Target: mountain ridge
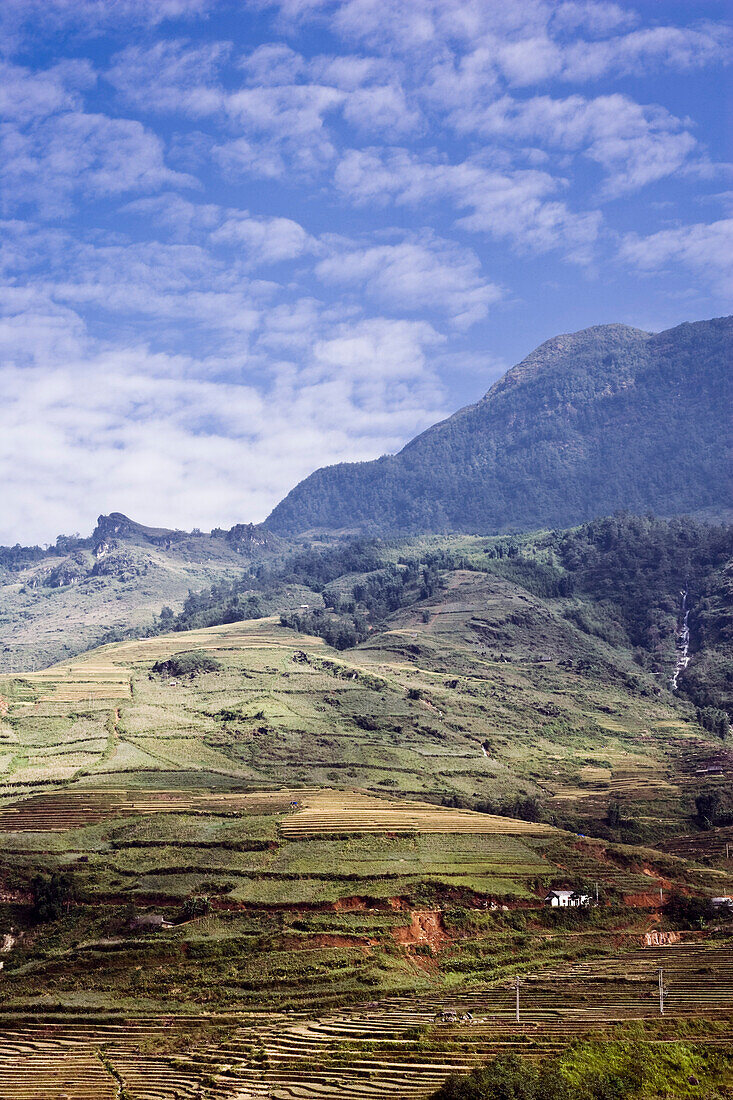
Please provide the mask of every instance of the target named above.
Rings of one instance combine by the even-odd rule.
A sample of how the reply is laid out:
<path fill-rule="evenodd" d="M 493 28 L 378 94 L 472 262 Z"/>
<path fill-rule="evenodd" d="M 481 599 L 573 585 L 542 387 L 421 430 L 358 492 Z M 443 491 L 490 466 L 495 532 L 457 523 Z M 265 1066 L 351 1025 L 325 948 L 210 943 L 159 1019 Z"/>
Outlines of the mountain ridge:
<path fill-rule="evenodd" d="M 685 323 L 655 335 L 620 324 L 598 326 L 547 340 L 498 380 L 481 400 L 422 432 L 398 453 L 365 463 L 345 463 L 316 470 L 285 497 L 265 521 L 265 527 L 281 535 L 344 531 L 390 534 L 454 531 L 488 533 L 551 526 L 566 526 L 623 508 L 669 515 L 725 506 L 726 461 L 718 440 L 725 437 L 725 404 L 730 382 L 724 371 L 733 349 L 733 317 Z M 683 468 L 685 476 L 671 484 L 672 473 Z"/>

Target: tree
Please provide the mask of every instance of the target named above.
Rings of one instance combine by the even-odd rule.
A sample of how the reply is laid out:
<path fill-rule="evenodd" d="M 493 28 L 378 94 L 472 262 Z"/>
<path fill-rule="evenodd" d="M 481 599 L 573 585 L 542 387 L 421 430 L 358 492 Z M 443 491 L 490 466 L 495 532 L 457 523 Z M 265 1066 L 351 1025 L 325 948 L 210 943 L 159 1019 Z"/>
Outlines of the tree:
<path fill-rule="evenodd" d="M 696 797 L 695 802 L 698 822 L 701 828 L 705 829 L 709 829 L 715 826 L 720 806 L 720 795 L 718 791 L 710 791 L 701 793 Z"/>
<path fill-rule="evenodd" d="M 622 822 L 622 816 L 620 804 L 617 800 L 609 804 L 606 817 L 606 822 L 610 828 L 618 828 Z"/>
<path fill-rule="evenodd" d="M 72 875 L 66 873 L 53 872 L 50 876 L 42 873 L 35 876 L 32 883 L 33 905 L 34 918 L 40 922 L 54 921 L 59 919 L 65 910 L 67 911 L 76 897 L 76 885 Z"/>

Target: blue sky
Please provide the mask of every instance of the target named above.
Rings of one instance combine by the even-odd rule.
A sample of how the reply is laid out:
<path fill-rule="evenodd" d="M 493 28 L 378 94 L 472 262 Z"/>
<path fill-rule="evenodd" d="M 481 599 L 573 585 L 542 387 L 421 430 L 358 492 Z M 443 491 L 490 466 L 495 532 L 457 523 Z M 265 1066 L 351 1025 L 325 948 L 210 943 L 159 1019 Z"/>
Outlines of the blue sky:
<path fill-rule="evenodd" d="M 483 394 L 502 372 L 551 335 L 616 320 L 651 330 L 730 312 L 733 184 L 724 133 L 733 37 L 723 2 L 546 0 L 4 0 L 0 12 L 1 355 L 0 542 L 51 541 L 58 532 L 90 531 L 98 512 L 123 511 L 144 523 L 203 528 L 262 518 L 293 485 L 319 465 L 394 452 L 421 429 Z"/>

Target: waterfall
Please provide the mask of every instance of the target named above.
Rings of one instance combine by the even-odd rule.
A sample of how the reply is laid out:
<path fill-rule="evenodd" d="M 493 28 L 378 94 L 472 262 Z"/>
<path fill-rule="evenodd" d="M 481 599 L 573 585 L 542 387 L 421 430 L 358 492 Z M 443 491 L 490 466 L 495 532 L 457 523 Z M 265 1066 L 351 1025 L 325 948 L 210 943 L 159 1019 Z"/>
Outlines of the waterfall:
<path fill-rule="evenodd" d="M 690 633 L 689 628 L 689 610 L 687 604 L 688 591 L 686 587 L 681 593 L 681 624 L 676 636 L 676 659 L 674 671 L 670 681 L 670 690 L 675 691 L 678 685 L 678 678 L 681 672 L 686 669 L 690 661 L 689 650 Z"/>

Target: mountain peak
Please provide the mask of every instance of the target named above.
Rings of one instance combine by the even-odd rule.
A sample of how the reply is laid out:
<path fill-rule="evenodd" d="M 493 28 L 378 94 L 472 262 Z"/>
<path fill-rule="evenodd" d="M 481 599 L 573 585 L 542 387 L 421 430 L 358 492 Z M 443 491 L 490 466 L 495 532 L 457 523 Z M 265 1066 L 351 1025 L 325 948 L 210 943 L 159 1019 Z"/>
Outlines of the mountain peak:
<path fill-rule="evenodd" d="M 651 334 L 624 324 L 616 323 L 606 325 L 594 326 L 572 333 L 559 334 L 542 343 L 520 362 L 508 370 L 491 388 L 485 396 L 484 401 L 490 394 L 500 392 L 508 386 L 529 382 L 540 372 L 567 369 L 568 363 L 572 362 L 576 365 L 581 361 L 599 365 L 604 357 L 630 348 L 641 349 Z"/>
<path fill-rule="evenodd" d="M 145 526 L 131 519 L 121 512 L 112 512 L 107 515 L 99 515 L 97 525 L 91 537 L 95 543 L 112 539 L 141 539 L 147 541 L 157 542 L 162 539 L 167 540 L 174 538 L 180 538 L 184 532 L 163 528 L 156 528 Z"/>
<path fill-rule="evenodd" d="M 730 468 L 724 442 L 728 437 L 726 414 L 730 399 L 729 365 L 733 348 L 733 317 L 682 324 L 656 335 L 621 324 L 596 326 L 549 339 L 503 376 L 477 404 L 465 408 L 416 437 L 397 454 L 370 462 L 322 468 L 296 486 L 265 521 L 269 529 L 284 535 L 312 532 L 357 531 L 386 534 L 448 531 L 482 533 L 571 525 L 621 509 L 665 515 L 724 508 Z"/>

